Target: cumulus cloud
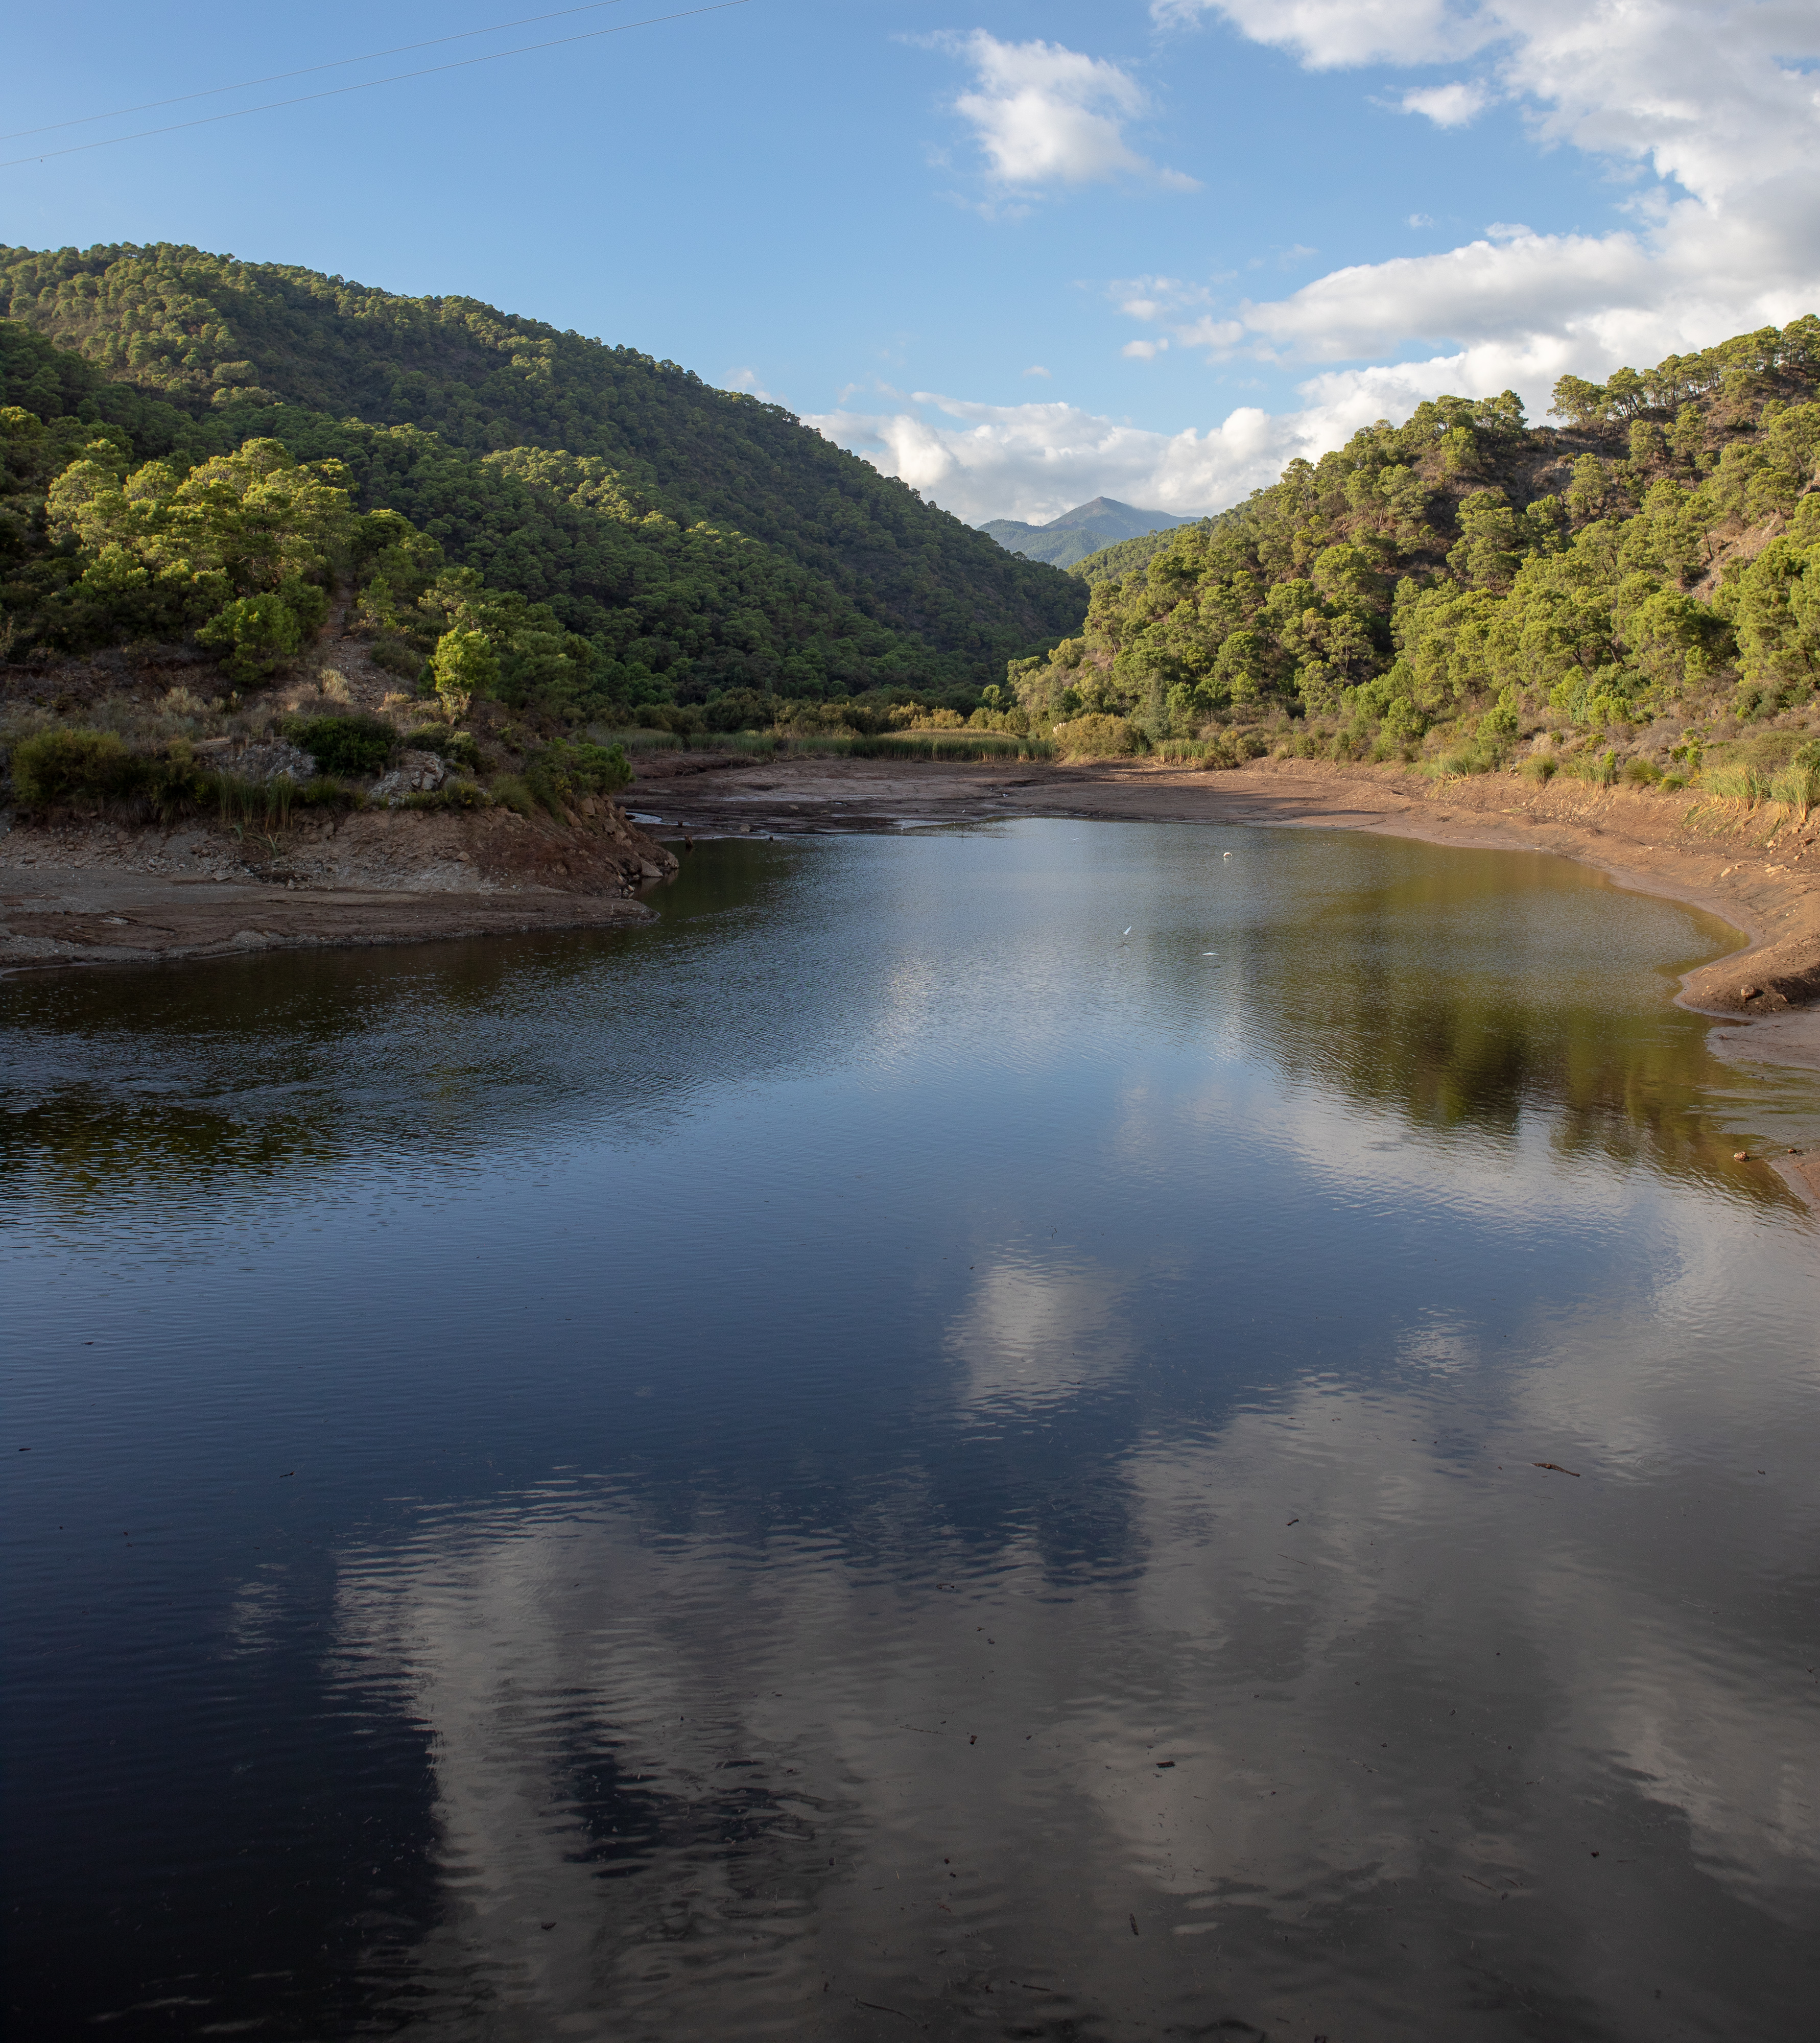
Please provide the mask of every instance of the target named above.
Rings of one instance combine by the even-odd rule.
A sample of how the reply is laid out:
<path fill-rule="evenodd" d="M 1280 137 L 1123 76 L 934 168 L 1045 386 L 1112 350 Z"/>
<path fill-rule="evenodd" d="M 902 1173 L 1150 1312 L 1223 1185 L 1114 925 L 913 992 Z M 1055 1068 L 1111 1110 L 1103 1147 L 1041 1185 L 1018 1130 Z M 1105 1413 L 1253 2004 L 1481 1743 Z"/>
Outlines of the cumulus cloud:
<path fill-rule="evenodd" d="M 1186 26 L 1206 14 L 1223 17 L 1251 40 L 1293 51 L 1309 68 L 1336 68 L 1370 63 L 1414 63 L 1446 61 L 1471 54 L 1503 33 L 1495 8 L 1458 8 L 1446 0 L 1152 0 L 1151 15 L 1161 26 Z"/>
<path fill-rule="evenodd" d="M 1170 343 L 1166 337 L 1157 340 L 1140 339 L 1127 343 L 1121 351 L 1122 355 L 1128 358 L 1146 360 L 1152 359 L 1160 352 L 1167 351 Z"/>
<path fill-rule="evenodd" d="M 1432 0 L 1156 0 L 1159 21 L 1217 13 L 1251 38 L 1291 48 L 1312 68 L 1366 63 L 1436 63 L 1480 52 L 1490 79 L 1409 89 L 1400 103 L 1443 125 L 1458 125 L 1499 92 L 1520 104 L 1539 140 L 1569 142 L 1658 179 L 1633 199 L 1634 229 L 1600 236 L 1542 236 L 1505 229 L 1442 255 L 1340 269 L 1278 305 L 1237 309 L 1251 342 L 1291 354 L 1332 359 L 1437 338 L 1495 351 L 1510 366 L 1560 364 L 1585 372 L 1711 341 L 1747 326 L 1794 316 L 1820 299 L 1820 203 L 1810 171 L 1820 141 L 1820 97 L 1804 65 L 1820 58 L 1820 12 L 1748 0 L 1496 0 L 1469 9 Z"/>
<path fill-rule="evenodd" d="M 1005 43 L 983 29 L 966 35 L 943 36 L 937 44 L 971 65 L 974 83 L 952 102 L 954 110 L 972 125 L 994 184 L 1022 193 L 1136 177 L 1182 191 L 1199 190 L 1197 180 L 1158 166 L 1135 150 L 1126 138 L 1126 126 L 1149 112 L 1148 95 L 1119 65 L 1044 41 Z"/>
<path fill-rule="evenodd" d="M 1500 0 L 1470 7 L 1426 0 L 1153 0 L 1152 16 L 1166 25 L 1217 15 L 1252 40 L 1291 50 L 1311 70 L 1369 63 L 1427 67 L 1478 55 L 1497 89 L 1526 104 L 1541 136 L 1631 159 L 1713 204 L 1726 192 L 1780 178 L 1812 160 L 1817 110 L 1813 79 L 1800 67 L 1820 56 L 1820 13 L 1782 0 Z M 1483 80 L 1411 90 L 1402 102 L 1412 111 L 1464 110 L 1472 94 L 1489 94 Z"/>
<path fill-rule="evenodd" d="M 1403 111 L 1423 115 L 1439 127 L 1450 128 L 1468 125 L 1485 108 L 1491 96 L 1480 81 L 1455 82 L 1436 87 L 1411 89 L 1404 94 L 1400 103 Z"/>
<path fill-rule="evenodd" d="M 1553 233 L 1500 224 L 1443 252 L 1339 267 L 1282 297 L 1231 297 L 1213 284 L 1151 276 L 1109 285 L 1113 303 L 1148 331 L 1124 352 L 1147 359 L 1167 341 L 1216 359 L 1308 365 L 1297 408 L 1277 417 L 1246 406 L 1204 431 L 1145 433 L 1062 404 L 994 408 L 926 394 L 887 412 L 840 413 L 818 423 L 965 516 L 1048 517 L 1100 491 L 1181 512 L 1215 508 L 1270 480 L 1294 454 L 1318 454 L 1377 417 L 1400 418 L 1425 397 L 1515 389 L 1538 416 L 1563 373 L 1596 377 L 1820 309 L 1820 94 L 1807 66 L 1820 60 L 1820 11 L 1768 0 L 1492 0 L 1479 6 L 1408 0 L 1154 0 L 1158 23 L 1179 27 L 1211 15 L 1321 70 L 1363 63 L 1475 67 L 1481 76 L 1408 86 L 1400 103 L 1441 125 L 1458 125 L 1495 97 L 1516 104 L 1540 142 L 1564 142 L 1616 162 L 1634 179 L 1627 224 L 1604 232 Z M 1129 117 L 1136 88 L 1119 71 L 1106 117 Z"/>
<path fill-rule="evenodd" d="M 846 409 L 805 420 L 971 523 L 1002 515 L 1041 523 L 1099 493 L 1186 515 L 1219 508 L 1271 481 L 1294 454 L 1320 451 L 1329 422 L 1242 407 L 1213 429 L 1170 435 L 1135 427 L 1059 401 L 995 407 L 930 393 L 915 393 L 876 412 Z M 1349 400 L 1354 409 L 1370 400 L 1356 396 Z"/>

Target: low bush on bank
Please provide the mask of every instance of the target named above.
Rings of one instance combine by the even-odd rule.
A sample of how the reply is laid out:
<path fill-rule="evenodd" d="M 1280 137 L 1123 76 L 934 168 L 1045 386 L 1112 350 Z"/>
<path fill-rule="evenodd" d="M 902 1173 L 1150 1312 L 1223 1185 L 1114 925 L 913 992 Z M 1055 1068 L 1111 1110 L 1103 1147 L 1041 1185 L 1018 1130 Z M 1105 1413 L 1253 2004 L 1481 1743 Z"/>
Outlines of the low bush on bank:
<path fill-rule="evenodd" d="M 1489 774 L 1500 769 L 1504 760 L 1501 750 L 1473 741 L 1458 748 L 1443 753 L 1433 760 L 1422 762 L 1418 769 L 1438 778 L 1462 777 Z"/>
<path fill-rule="evenodd" d="M 560 821 L 566 811 L 590 795 L 611 795 L 630 783 L 633 772 L 623 749 L 618 746 L 604 746 L 592 743 L 557 740 L 527 757 L 519 778 L 537 803 Z"/>
<path fill-rule="evenodd" d="M 542 806 L 522 775 L 504 772 L 492 775 L 486 788 L 492 803 L 529 819 L 542 814 Z"/>
<path fill-rule="evenodd" d="M 168 822 L 231 799 L 233 783 L 197 765 L 186 742 L 178 740 L 158 753 L 133 752 L 113 732 L 64 727 L 43 730 L 20 742 L 12 751 L 11 769 L 17 802 L 27 812 L 42 813 L 63 807 L 112 807 L 142 819 Z"/>
<path fill-rule="evenodd" d="M 291 719 L 284 726 L 286 738 L 314 759 L 321 772 L 327 774 L 376 775 L 382 772 L 400 749 L 400 736 L 393 724 L 370 713 Z"/>
<path fill-rule="evenodd" d="M 1065 758 L 1109 758 L 1133 756 L 1141 747 L 1137 728 L 1125 717 L 1092 713 L 1054 725 L 1050 736 L 1057 755 Z"/>
<path fill-rule="evenodd" d="M 768 758 L 774 757 L 778 749 L 779 740 L 772 734 L 759 732 L 738 732 L 713 735 L 705 741 L 707 748 L 757 757 Z"/>
<path fill-rule="evenodd" d="M 830 757 L 959 761 L 1050 759 L 1056 756 L 1056 746 L 1044 739 L 976 733 L 963 727 L 952 730 L 845 735 L 789 732 L 765 737 L 766 751 L 753 747 L 757 756 Z"/>
<path fill-rule="evenodd" d="M 364 805 L 365 795 L 331 776 L 320 776 L 301 786 L 286 776 L 259 782 L 215 771 L 197 763 L 186 741 L 177 740 L 157 752 L 131 751 L 115 733 L 77 727 L 57 727 L 36 733 L 15 745 L 10 761 L 15 800 L 28 813 L 41 814 L 62 807 L 111 808 L 130 819 L 167 822 L 213 811 L 221 822 L 232 826 L 286 821 L 293 807 L 342 811 Z"/>
<path fill-rule="evenodd" d="M 366 797 L 362 790 L 348 786 L 334 776 L 325 774 L 315 776 L 299 790 L 294 799 L 300 807 L 328 811 L 349 811 L 366 807 Z"/>
<path fill-rule="evenodd" d="M 1776 770 L 1753 764 L 1718 764 L 1703 769 L 1700 776 L 1701 788 L 1715 795 L 1754 806 L 1765 803 L 1777 803 L 1795 809 L 1803 818 L 1820 803 L 1820 740 L 1801 747 L 1785 766 Z"/>
<path fill-rule="evenodd" d="M 142 776 L 143 763 L 113 733 L 76 728 L 45 730 L 20 742 L 12 750 L 11 770 L 16 797 L 22 807 L 40 809 L 78 799 L 115 799 L 128 792 Z"/>
<path fill-rule="evenodd" d="M 638 728 L 621 729 L 596 725 L 588 728 L 588 736 L 590 741 L 618 747 L 624 753 L 664 751 L 685 749 L 685 738 L 667 730 Z"/>

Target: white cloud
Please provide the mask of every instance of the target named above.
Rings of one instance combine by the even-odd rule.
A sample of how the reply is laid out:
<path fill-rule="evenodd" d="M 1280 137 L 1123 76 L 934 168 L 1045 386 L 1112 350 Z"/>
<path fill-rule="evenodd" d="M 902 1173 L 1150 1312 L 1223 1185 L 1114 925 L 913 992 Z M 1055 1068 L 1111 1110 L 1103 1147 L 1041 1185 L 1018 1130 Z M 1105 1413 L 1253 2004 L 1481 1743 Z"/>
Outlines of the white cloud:
<path fill-rule="evenodd" d="M 1151 329 L 1144 340 L 1317 371 L 1300 386 L 1298 408 L 1278 416 L 1242 407 L 1218 426 L 1173 435 L 1142 431 L 1061 404 L 997 408 L 925 395 L 883 412 L 841 412 L 818 423 L 965 516 L 1046 518 L 1098 492 L 1182 512 L 1217 508 L 1271 480 L 1290 457 L 1320 453 L 1377 417 L 1401 418 L 1425 397 L 1516 389 L 1538 418 L 1563 373 L 1602 377 L 1622 362 L 1640 366 L 1820 308 L 1820 93 L 1799 64 L 1820 59 L 1820 9 L 1726 0 L 1499 0 L 1475 10 L 1419 0 L 1155 0 L 1152 12 L 1165 25 L 1218 13 L 1249 36 L 1292 49 L 1310 68 L 1374 63 L 1454 65 L 1477 56 L 1485 79 L 1409 89 L 1403 103 L 1435 120 L 1465 113 L 1474 93 L 1515 101 L 1542 142 L 1561 140 L 1615 159 L 1640 178 L 1626 226 L 1605 232 L 1553 233 L 1500 223 L 1450 251 L 1339 268 L 1281 297 L 1228 301 L 1209 285 L 1150 276 L 1108 286 L 1121 312 Z"/>
<path fill-rule="evenodd" d="M 1467 126 L 1489 103 L 1490 96 L 1484 85 L 1477 81 L 1453 82 L 1437 87 L 1411 89 L 1404 94 L 1400 103 L 1403 111 L 1423 115 L 1441 128 Z"/>
<path fill-rule="evenodd" d="M 1218 508 L 1271 481 L 1293 454 L 1320 450 L 1311 439 L 1331 430 L 1325 415 L 1307 423 L 1243 407 L 1205 433 L 1162 434 L 1093 414 L 1059 401 L 996 407 L 927 393 L 918 393 L 879 412 L 842 411 L 806 420 L 839 443 L 857 449 L 885 473 L 896 475 L 972 523 L 1002 515 L 1040 523 L 1101 493 L 1159 509 L 1191 514 Z M 1355 411 L 1367 399 L 1342 399 Z"/>
<path fill-rule="evenodd" d="M 973 125 L 992 182 L 1002 188 L 1026 192 L 1130 178 L 1141 178 L 1183 191 L 1200 189 L 1196 180 L 1154 163 L 1131 148 L 1125 127 L 1150 110 L 1148 96 L 1134 79 L 1117 64 L 1044 41 L 1004 43 L 983 29 L 938 39 L 938 44 L 970 63 L 975 83 L 953 101 L 953 109 Z"/>
<path fill-rule="evenodd" d="M 1472 53 L 1503 33 L 1499 9 L 1460 10 L 1444 0 L 1152 0 L 1151 14 L 1161 26 L 1186 26 L 1205 13 L 1222 15 L 1251 40 L 1293 50 L 1309 68 L 1336 68 L 1370 63 L 1413 63 L 1446 61 Z"/>
<path fill-rule="evenodd" d="M 1166 25 L 1217 13 L 1252 40 L 1293 50 L 1309 69 L 1331 69 L 1369 63 L 1415 66 L 1449 63 L 1478 54 L 1504 93 L 1527 103 L 1540 136 L 1645 163 L 1712 204 L 1729 190 L 1776 181 L 1812 161 L 1817 107 L 1813 81 L 1798 66 L 1820 56 L 1820 11 L 1787 0 L 1496 0 L 1471 8 L 1429 0 L 1153 0 L 1152 15 Z M 1414 112 L 1460 105 L 1446 95 L 1490 90 L 1484 82 L 1412 90 L 1403 102 Z"/>
<path fill-rule="evenodd" d="M 749 367 L 742 367 L 730 373 L 722 386 L 728 390 L 752 395 L 766 402 L 777 402 L 772 393 L 763 386 L 756 372 Z"/>
<path fill-rule="evenodd" d="M 1159 21 L 1217 12 L 1252 38 L 1289 47 L 1316 68 L 1372 61 L 1431 64 L 1480 52 L 1500 93 L 1522 104 L 1539 140 L 1569 141 L 1661 180 L 1633 199 L 1634 229 L 1595 236 L 1500 229 L 1444 255 L 1340 269 L 1278 304 L 1235 308 L 1251 344 L 1284 356 L 1335 359 L 1439 339 L 1464 344 L 1475 366 L 1488 348 L 1512 368 L 1554 362 L 1588 374 L 1713 341 L 1750 326 L 1794 316 L 1820 301 L 1820 205 L 1810 168 L 1820 147 L 1820 96 L 1800 63 L 1820 58 L 1820 10 L 1730 0 L 1503 0 L 1469 10 L 1429 0 L 1157 0 Z M 1445 125 L 1466 118 L 1493 94 L 1483 81 L 1410 88 L 1401 104 Z"/>
<path fill-rule="evenodd" d="M 1021 373 L 1026 377 L 1034 377 L 1048 380 L 1052 376 L 1052 371 L 1044 366 L 1033 364 Z"/>
<path fill-rule="evenodd" d="M 1433 227 L 1435 224 L 1432 217 L 1420 213 L 1415 213 L 1409 215 L 1406 223 L 1410 228 L 1420 229 Z"/>
<path fill-rule="evenodd" d="M 1167 351 L 1170 343 L 1166 337 L 1157 340 L 1138 339 L 1127 343 L 1120 351 L 1127 358 L 1146 360 L 1153 359 L 1159 352 Z"/>

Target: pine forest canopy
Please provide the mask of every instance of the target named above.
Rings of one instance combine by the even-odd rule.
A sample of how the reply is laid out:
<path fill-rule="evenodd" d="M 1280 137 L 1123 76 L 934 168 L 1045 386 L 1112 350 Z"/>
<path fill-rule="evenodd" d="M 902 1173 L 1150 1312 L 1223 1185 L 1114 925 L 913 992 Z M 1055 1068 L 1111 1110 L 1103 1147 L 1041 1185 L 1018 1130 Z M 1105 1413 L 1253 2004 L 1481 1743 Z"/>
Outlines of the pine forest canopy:
<path fill-rule="evenodd" d="M 1427 401 L 1400 427 L 1381 421 L 1220 517 L 1109 550 L 1075 570 L 1093 585 L 1087 626 L 1044 658 L 1013 663 L 1011 680 L 1028 718 L 1039 724 L 1091 715 L 1124 719 L 1153 741 L 1288 717 L 1320 735 L 1335 757 L 1415 757 L 1431 733 L 1446 732 L 1492 757 L 1520 732 L 1558 724 L 1571 742 L 1591 744 L 1689 717 L 1696 702 L 1747 720 L 1810 705 L 1820 673 L 1820 320 L 1810 315 L 1641 372 L 1623 368 L 1601 385 L 1565 377 L 1554 393 L 1560 428 L 1531 427 L 1516 396 Z"/>
<path fill-rule="evenodd" d="M 1048 567 L 1019 559 L 770 404 L 713 389 L 684 369 L 460 299 L 408 299 L 300 270 L 160 246 L 41 252 L 0 247 L 0 397 L 46 429 L 10 468 L 0 600 L 11 657 L 149 629 L 144 606 L 109 603 L 69 523 L 46 523 L 56 462 L 86 444 L 81 425 L 109 427 L 123 475 L 155 460 L 166 490 L 201 463 L 273 441 L 347 493 L 350 511 L 397 512 L 420 538 L 410 583 L 419 589 L 446 566 L 542 612 L 542 636 L 569 639 L 569 707 L 702 700 L 732 692 L 818 700 L 881 688 L 971 700 L 1018 655 L 1079 627 L 1086 606 L 1080 584 Z M 194 621 L 194 594 L 159 622 Z"/>

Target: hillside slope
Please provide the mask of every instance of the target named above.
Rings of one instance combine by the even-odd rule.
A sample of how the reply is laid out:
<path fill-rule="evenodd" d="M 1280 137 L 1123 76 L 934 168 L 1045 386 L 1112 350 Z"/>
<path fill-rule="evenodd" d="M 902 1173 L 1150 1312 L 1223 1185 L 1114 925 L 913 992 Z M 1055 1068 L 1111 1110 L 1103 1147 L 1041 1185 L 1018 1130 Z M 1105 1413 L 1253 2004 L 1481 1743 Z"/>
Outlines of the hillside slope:
<path fill-rule="evenodd" d="M 1127 719 L 1153 742 L 1270 726 L 1277 743 L 1337 757 L 1441 757 L 1466 768 L 1496 764 L 1523 740 L 1574 769 L 1608 774 L 1629 758 L 1638 776 L 1695 772 L 1709 747 L 1751 739 L 1741 765 L 1774 770 L 1809 753 L 1820 654 L 1820 321 L 1811 316 L 1596 385 L 1569 377 L 1556 389 L 1557 428 L 1529 427 L 1516 396 L 1424 402 L 1402 427 L 1381 422 L 1316 462 L 1301 461 L 1230 515 L 1185 528 L 1094 588 L 1087 628 L 1044 660 L 1015 663 L 1011 678 L 1028 715 L 1039 724 L 1094 714 Z"/>
<path fill-rule="evenodd" d="M 1121 580 L 1143 568 L 1159 553 L 1174 542 L 1181 524 L 1194 523 L 1206 531 L 1238 515 L 1229 511 L 1201 520 L 1181 520 L 1171 528 L 1151 531 L 1117 542 L 1067 564 L 1068 571 L 1092 586 L 1103 581 Z"/>
<path fill-rule="evenodd" d="M 1079 587 L 1052 569 L 1017 558 L 799 422 L 782 408 L 714 389 L 679 366 L 461 298 L 407 298 L 309 271 L 162 245 L 43 251 L 0 247 L 0 313 L 79 356 L 96 378 L 138 400 L 135 451 L 202 457 L 255 436 L 278 438 L 303 458 L 341 458 L 354 473 L 362 508 L 395 508 L 435 535 L 451 558 L 551 607 L 567 628 L 600 638 L 623 699 L 696 700 L 730 687 L 823 696 L 886 685 L 969 692 L 1002 675 L 1006 659 L 1079 625 Z M 68 412 L 91 394 L 63 367 L 44 372 Z M 117 416 L 120 401 L 102 397 L 97 416 Z"/>

